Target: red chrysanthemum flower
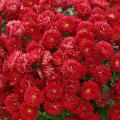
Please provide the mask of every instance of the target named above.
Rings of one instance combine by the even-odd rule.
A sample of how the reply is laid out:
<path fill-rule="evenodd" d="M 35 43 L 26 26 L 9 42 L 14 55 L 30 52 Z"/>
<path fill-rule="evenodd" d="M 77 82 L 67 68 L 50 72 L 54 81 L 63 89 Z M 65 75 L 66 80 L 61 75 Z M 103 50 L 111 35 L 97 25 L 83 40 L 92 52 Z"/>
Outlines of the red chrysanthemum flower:
<path fill-rule="evenodd" d="M 92 76 L 95 81 L 98 81 L 105 84 L 105 83 L 109 82 L 112 76 L 112 74 L 110 70 L 107 66 L 101 65 L 97 66 L 93 71 L 93 75 Z"/>
<path fill-rule="evenodd" d="M 27 54 L 23 54 L 17 59 L 16 64 L 16 66 L 18 73 L 22 74 L 30 72 L 31 68 L 29 58 L 28 60 L 28 55 Z"/>
<path fill-rule="evenodd" d="M 63 104 L 64 108 L 65 108 L 71 111 L 72 110 L 76 108 L 80 101 L 80 98 L 78 97 L 74 94 L 72 94 L 66 93 L 63 97 Z"/>
<path fill-rule="evenodd" d="M 98 0 L 100 1 L 96 0 L 90 0 L 92 5 L 95 6 L 97 6 L 101 8 L 106 9 L 109 5 L 109 3 L 105 0 Z"/>
<path fill-rule="evenodd" d="M 88 0 L 82 1 L 84 0 L 79 1 L 81 2 L 76 2 L 76 4 L 74 4 L 75 9 L 77 13 L 77 16 L 85 18 L 83 17 L 85 17 L 89 16 L 92 9 L 91 10 L 91 6 Z"/>
<path fill-rule="evenodd" d="M 82 40 L 79 44 L 80 51 L 85 58 L 88 57 L 92 56 L 93 55 L 94 47 L 94 42 L 92 41 L 86 40 Z"/>
<path fill-rule="evenodd" d="M 81 78 L 80 79 L 84 77 L 86 73 L 86 68 L 84 64 L 83 66 L 83 64 L 78 62 L 74 60 L 68 60 L 66 61 L 65 61 L 62 67 L 62 70 L 64 78 L 68 78 L 75 79 Z"/>
<path fill-rule="evenodd" d="M 107 8 L 106 14 L 106 18 L 110 21 L 116 21 L 120 19 L 120 13 L 116 10 L 118 9 L 112 8 L 108 9 Z"/>
<path fill-rule="evenodd" d="M 59 32 L 55 30 L 50 30 L 46 32 L 45 32 L 42 38 L 42 44 L 44 48 L 48 49 L 52 49 L 58 47 L 60 42 L 61 42 L 62 38 L 60 32 Z"/>
<path fill-rule="evenodd" d="M 93 14 L 95 15 L 92 15 L 89 19 L 90 22 L 95 23 L 97 21 L 107 21 L 104 15 L 97 14 Z"/>
<path fill-rule="evenodd" d="M 91 22 L 87 21 L 83 21 L 79 23 L 77 27 L 77 32 L 87 32 L 88 33 L 89 32 L 93 32 L 93 24 Z"/>
<path fill-rule="evenodd" d="M 80 62 L 82 59 L 80 55 L 80 51 L 78 50 L 66 50 L 64 51 L 65 59 L 67 59 L 74 60 Z"/>
<path fill-rule="evenodd" d="M 80 41 L 84 40 L 85 39 L 90 41 L 94 41 L 94 33 L 92 32 L 88 32 L 80 31 L 76 34 L 75 38 L 76 40 L 76 44 L 78 44 L 79 46 Z"/>
<path fill-rule="evenodd" d="M 120 120 L 120 104 L 118 102 L 118 104 L 111 106 L 108 108 L 109 119 L 112 120 Z"/>
<path fill-rule="evenodd" d="M 63 51 L 59 50 L 60 51 L 56 51 L 52 56 L 53 63 L 57 66 L 61 66 L 63 63 L 65 58 L 64 55 Z"/>
<path fill-rule="evenodd" d="M 104 93 L 100 92 L 99 95 L 95 100 L 96 104 L 100 107 L 104 107 L 108 105 L 109 101 L 109 95 L 107 95 Z"/>
<path fill-rule="evenodd" d="M 30 74 L 23 74 L 25 75 L 21 76 L 19 84 L 21 88 L 25 90 L 26 89 L 30 87 L 33 87 L 35 84 L 35 78 Z"/>
<path fill-rule="evenodd" d="M 75 29 L 77 26 L 77 22 L 75 18 L 76 17 L 69 16 L 65 16 L 61 18 L 58 23 L 58 27 L 61 32 L 67 34 L 71 34 L 75 33 Z"/>
<path fill-rule="evenodd" d="M 61 113 L 63 108 L 61 101 L 56 101 L 58 102 L 53 101 L 55 102 L 46 101 L 44 104 L 45 111 L 50 114 L 53 115 L 57 115 Z"/>
<path fill-rule="evenodd" d="M 110 59 L 114 54 L 114 50 L 112 45 L 108 42 L 104 41 L 101 41 L 97 43 L 96 44 L 94 51 L 95 54 L 94 55 L 95 58 L 103 61 L 104 60 L 110 60 Z"/>
<path fill-rule="evenodd" d="M 35 105 L 35 107 L 38 106 L 43 103 L 44 99 L 44 96 L 43 91 L 41 91 L 35 87 L 31 87 L 27 88 L 24 94 L 24 100 L 26 103 L 27 104 L 34 107 Z"/>
<path fill-rule="evenodd" d="M 60 99 L 62 97 L 63 89 L 63 85 L 55 82 L 50 82 L 52 83 L 48 83 L 46 86 L 45 93 L 46 93 L 46 97 L 52 100 Z"/>
<path fill-rule="evenodd" d="M 92 81 L 87 81 L 89 82 L 84 82 L 82 85 L 81 89 L 81 93 L 82 97 L 86 100 L 94 100 L 96 97 L 97 99 L 97 97 L 99 94 L 99 89 L 98 84 Z"/>
<path fill-rule="evenodd" d="M 113 32 L 112 28 L 111 27 L 107 22 L 101 21 L 96 21 L 94 25 L 94 31 L 96 35 L 96 37 L 99 37 L 97 38 L 101 37 L 102 40 L 102 38 L 105 39 L 110 39 Z"/>
<path fill-rule="evenodd" d="M 64 84 L 64 91 L 67 93 L 74 93 L 72 94 L 77 93 L 78 93 L 80 89 L 80 84 L 78 79 L 74 80 L 76 79 L 73 80 L 69 79 L 65 80 L 67 79 L 63 80 Z"/>
<path fill-rule="evenodd" d="M 18 20 L 18 21 L 13 20 L 15 21 L 9 21 L 6 26 L 7 32 L 9 36 L 20 37 L 24 35 L 25 31 L 25 29 L 21 21 Z"/>
<path fill-rule="evenodd" d="M 59 48 L 62 50 L 67 50 L 76 48 L 75 47 L 75 38 L 73 37 L 67 37 L 62 41 L 61 42 Z"/>
<path fill-rule="evenodd" d="M 20 105 L 18 96 L 15 94 L 11 94 L 7 96 L 4 102 L 5 104 L 5 106 L 8 112 L 10 113 L 14 112 L 18 110 Z"/>
<path fill-rule="evenodd" d="M 120 72 L 120 53 L 116 53 L 118 54 L 113 55 L 110 62 L 110 65 L 113 71 Z"/>
<path fill-rule="evenodd" d="M 35 120 L 38 116 L 39 114 L 37 108 L 35 107 L 28 106 L 27 104 L 23 103 L 22 104 L 20 107 L 20 113 L 23 118 L 23 119 L 28 120 Z"/>
<path fill-rule="evenodd" d="M 86 118 L 92 113 L 93 109 L 93 105 L 89 102 L 88 102 L 81 100 L 78 105 L 73 111 L 73 113 L 74 113 L 79 116 L 81 117 L 79 118 L 83 118 L 82 119 L 86 117 Z"/>

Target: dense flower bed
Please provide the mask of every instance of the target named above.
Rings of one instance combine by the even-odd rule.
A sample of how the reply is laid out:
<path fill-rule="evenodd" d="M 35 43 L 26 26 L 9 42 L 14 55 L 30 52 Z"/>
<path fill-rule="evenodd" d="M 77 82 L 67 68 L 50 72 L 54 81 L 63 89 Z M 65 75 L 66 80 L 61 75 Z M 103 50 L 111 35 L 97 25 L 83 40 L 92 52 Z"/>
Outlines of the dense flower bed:
<path fill-rule="evenodd" d="M 120 120 L 120 49 L 119 51 L 120 43 L 120 0 L 1 0 L 0 3 L 0 76 L 0 120 L 74 120 Z"/>

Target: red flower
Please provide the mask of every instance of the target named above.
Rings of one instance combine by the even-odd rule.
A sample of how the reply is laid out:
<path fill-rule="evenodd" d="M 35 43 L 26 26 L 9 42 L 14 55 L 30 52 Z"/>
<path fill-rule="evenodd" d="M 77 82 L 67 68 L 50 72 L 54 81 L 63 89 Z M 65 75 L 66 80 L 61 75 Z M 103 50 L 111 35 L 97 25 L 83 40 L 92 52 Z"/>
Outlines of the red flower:
<path fill-rule="evenodd" d="M 113 55 L 112 59 L 111 57 L 110 65 L 113 71 L 120 72 L 120 53 L 116 53 L 118 54 Z"/>
<path fill-rule="evenodd" d="M 20 105 L 20 113 L 23 118 L 23 119 L 28 120 L 35 120 L 38 116 L 39 115 L 38 111 L 36 107 L 32 107 L 25 104 L 25 103 L 22 103 L 21 107 Z"/>
<path fill-rule="evenodd" d="M 103 61 L 104 60 L 109 60 L 114 54 L 114 50 L 112 46 L 109 42 L 103 41 L 101 41 L 96 44 L 94 53 L 96 54 L 94 54 L 95 58 L 96 58 Z"/>
<path fill-rule="evenodd" d="M 67 93 L 74 93 L 72 94 L 77 93 L 78 93 L 80 89 L 80 84 L 78 79 L 74 80 L 76 79 L 73 80 L 69 79 L 65 80 L 67 79 L 63 80 L 64 84 L 64 91 Z"/>
<path fill-rule="evenodd" d="M 92 81 L 87 81 L 89 82 L 84 82 L 82 85 L 81 89 L 81 93 L 82 97 L 86 100 L 94 100 L 96 97 L 97 99 L 97 97 L 99 94 L 99 89 L 98 84 Z"/>
<path fill-rule="evenodd" d="M 93 111 L 93 107 L 92 104 L 91 104 L 88 102 L 81 100 L 77 106 L 73 111 L 73 113 L 77 114 L 77 115 L 81 117 L 79 118 L 83 118 L 82 119 L 86 117 L 87 119 L 88 117 L 92 112 Z"/>
<path fill-rule="evenodd" d="M 23 74 L 25 75 L 21 76 L 19 85 L 20 85 L 21 88 L 25 90 L 26 89 L 30 87 L 33 87 L 35 84 L 35 78 L 30 74 Z"/>
<path fill-rule="evenodd" d="M 11 94 L 7 96 L 4 102 L 5 104 L 5 106 L 8 112 L 10 113 L 14 112 L 19 109 L 19 107 L 20 105 L 18 96 L 14 94 Z"/>
<path fill-rule="evenodd" d="M 64 108 L 65 108 L 71 111 L 72 110 L 76 108 L 80 101 L 80 100 L 81 99 L 74 94 L 70 94 L 68 93 L 64 95 L 63 98 L 63 104 Z"/>
<path fill-rule="evenodd" d="M 120 104 L 118 102 L 118 104 L 111 106 L 110 106 L 108 111 L 109 115 L 109 119 L 112 120 L 120 120 Z"/>
<path fill-rule="evenodd" d="M 120 19 L 120 15 L 118 11 L 116 10 L 118 9 L 112 8 L 108 9 L 106 12 L 106 16 L 109 21 L 116 21 Z"/>
<path fill-rule="evenodd" d="M 34 107 L 35 105 L 35 107 L 38 106 L 43 103 L 44 99 L 43 91 L 41 91 L 35 87 L 29 87 L 31 88 L 27 88 L 24 94 L 24 100 L 26 103 L 27 104 Z"/>
<path fill-rule="evenodd" d="M 111 37 L 111 33 L 112 35 L 113 31 L 111 27 L 107 22 L 101 21 L 96 21 L 94 25 L 94 31 L 96 35 L 96 37 L 101 37 L 102 40 L 102 38 L 105 39 L 110 39 Z"/>
<path fill-rule="evenodd" d="M 52 49 L 58 47 L 59 43 L 60 43 L 62 38 L 60 33 L 58 31 L 54 30 L 50 30 L 50 31 L 45 32 L 42 39 L 42 43 L 43 47 L 45 47 L 47 49 Z"/>
<path fill-rule="evenodd" d="M 104 84 L 110 81 L 110 79 L 112 76 L 111 72 L 108 67 L 103 65 L 100 65 L 96 67 L 93 72 L 93 79 L 100 82 L 104 83 Z"/>
<path fill-rule="evenodd" d="M 60 101 L 56 102 L 54 102 L 46 101 L 44 104 L 45 111 L 50 114 L 53 115 L 57 115 L 61 113 L 63 108 L 62 103 Z"/>
<path fill-rule="evenodd" d="M 16 63 L 16 67 L 19 74 L 20 73 L 21 74 L 30 72 L 31 68 L 30 69 L 31 65 L 30 67 L 30 62 L 28 58 L 28 55 L 27 54 L 23 54 L 17 59 Z"/>
<path fill-rule="evenodd" d="M 80 22 L 77 28 L 77 32 L 88 32 L 86 33 L 90 32 L 93 32 L 93 24 L 91 22 L 87 21 L 83 21 L 81 22 Z"/>
<path fill-rule="evenodd" d="M 47 97 L 51 100 L 61 99 L 60 98 L 62 97 L 63 89 L 63 85 L 61 84 L 59 84 L 55 82 L 51 82 L 50 84 L 49 82 L 46 86 L 46 91 L 45 89 L 46 93 L 45 91 Z"/>
<path fill-rule="evenodd" d="M 52 59 L 55 65 L 57 66 L 61 66 L 63 63 L 65 58 L 64 57 L 64 53 L 60 50 L 58 51 L 57 51 L 52 55 Z"/>
<path fill-rule="evenodd" d="M 75 28 L 77 27 L 77 23 L 75 18 L 71 16 L 65 16 L 59 20 L 58 25 L 59 30 L 63 33 L 67 34 L 71 34 L 75 33 Z"/>
<path fill-rule="evenodd" d="M 9 36 L 20 37 L 24 35 L 25 31 L 25 29 L 21 21 L 17 20 L 19 21 L 14 21 L 16 20 L 12 21 L 9 21 L 6 26 L 7 28 L 6 27 L 7 31 L 7 32 Z"/>
<path fill-rule="evenodd" d="M 76 62 L 78 61 L 72 60 L 67 60 L 69 61 L 65 61 L 62 67 L 62 70 L 64 78 L 68 78 L 75 79 L 81 78 L 80 79 L 84 77 L 86 73 L 86 67 L 81 63 Z"/>
<path fill-rule="evenodd" d="M 86 57 L 89 57 L 93 55 L 94 48 L 94 44 L 93 41 L 86 40 L 82 40 L 79 45 L 80 51 L 86 59 Z"/>
<path fill-rule="evenodd" d="M 66 37 L 62 42 L 61 40 L 60 46 L 59 46 L 61 50 L 65 50 L 74 49 L 75 47 L 75 38 L 73 37 Z"/>

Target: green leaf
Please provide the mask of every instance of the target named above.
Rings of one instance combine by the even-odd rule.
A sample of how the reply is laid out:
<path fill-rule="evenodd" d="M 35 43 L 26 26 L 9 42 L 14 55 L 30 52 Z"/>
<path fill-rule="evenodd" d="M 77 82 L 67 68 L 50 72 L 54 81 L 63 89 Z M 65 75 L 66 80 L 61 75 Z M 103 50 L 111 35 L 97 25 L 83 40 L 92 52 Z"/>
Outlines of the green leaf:
<path fill-rule="evenodd" d="M 104 107 L 106 108 L 102 108 L 98 110 L 99 113 L 102 120 L 108 120 L 108 107 Z"/>

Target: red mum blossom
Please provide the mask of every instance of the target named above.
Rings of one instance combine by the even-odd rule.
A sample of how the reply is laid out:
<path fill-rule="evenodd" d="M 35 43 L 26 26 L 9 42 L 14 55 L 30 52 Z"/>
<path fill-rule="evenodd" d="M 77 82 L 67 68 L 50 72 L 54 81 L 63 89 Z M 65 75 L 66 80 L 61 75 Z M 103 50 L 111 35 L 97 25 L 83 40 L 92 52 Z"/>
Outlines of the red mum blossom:
<path fill-rule="evenodd" d="M 6 30 L 7 28 L 7 32 L 9 36 L 20 37 L 24 35 L 25 31 L 25 29 L 21 21 L 17 20 L 19 21 L 12 20 L 14 21 L 9 21 L 6 26 L 7 26 Z"/>
<path fill-rule="evenodd" d="M 34 107 L 35 106 L 39 106 L 42 102 L 43 104 L 44 98 L 43 91 L 41 91 L 35 87 L 30 87 L 32 88 L 27 88 L 24 95 L 24 100 L 26 103 L 27 104 Z"/>
<path fill-rule="evenodd" d="M 57 51 L 53 54 L 52 59 L 55 65 L 57 66 L 61 66 L 63 63 L 65 58 L 64 57 L 64 53 L 60 50 L 58 51 Z"/>
<path fill-rule="evenodd" d="M 81 100 L 76 108 L 76 109 L 73 110 L 73 112 L 79 116 L 81 117 L 79 118 L 83 118 L 82 119 L 86 117 L 86 118 L 92 113 L 93 109 L 93 107 L 91 103 Z"/>
<path fill-rule="evenodd" d="M 67 93 L 74 93 L 72 94 L 77 93 L 78 93 L 80 89 L 80 84 L 78 79 L 74 80 L 76 79 L 73 80 L 69 79 L 65 80 L 67 79 L 63 80 L 64 84 L 64 91 Z"/>
<path fill-rule="evenodd" d="M 109 119 L 112 120 L 120 120 L 120 104 L 118 102 L 118 104 L 111 106 L 110 106 L 108 111 L 109 115 Z"/>
<path fill-rule="evenodd" d="M 37 19 L 38 25 L 41 27 L 39 28 L 44 28 L 48 25 L 51 24 L 51 20 L 52 21 L 54 16 L 54 12 L 49 10 L 47 10 L 43 12 L 39 15 L 38 15 Z"/>
<path fill-rule="evenodd" d="M 94 48 L 94 44 L 93 41 L 86 40 L 82 40 L 79 45 L 80 51 L 84 57 L 89 57 L 93 55 Z"/>
<path fill-rule="evenodd" d="M 60 44 L 60 49 L 63 50 L 74 49 L 75 45 L 75 38 L 73 37 L 66 37 Z"/>
<path fill-rule="evenodd" d="M 29 87 L 32 87 L 36 84 L 34 83 L 35 81 L 34 77 L 30 74 L 23 74 L 25 75 L 21 76 L 19 85 L 20 85 L 21 88 L 25 90 L 26 89 Z"/>
<path fill-rule="evenodd" d="M 94 50 L 95 55 L 94 53 L 95 58 L 99 59 L 103 61 L 104 60 L 109 60 L 114 54 L 114 50 L 111 44 L 105 41 L 101 41 L 97 43 L 95 47 L 95 52 Z"/>
<path fill-rule="evenodd" d="M 5 13 L 7 17 L 7 19 L 10 18 L 14 18 L 15 16 L 15 19 L 17 15 L 17 11 L 18 13 L 21 6 L 20 0 L 4 0 L 4 4 L 3 2 L 4 8 L 3 6 L 4 9 L 3 10 Z"/>
<path fill-rule="evenodd" d="M 77 15 L 80 17 L 85 17 L 90 15 L 91 9 L 90 3 L 86 0 L 87 1 L 83 1 L 83 0 L 79 2 L 78 1 L 75 5 L 74 3 L 75 9 L 77 11 Z"/>
<path fill-rule="evenodd" d="M 78 32 L 75 38 L 76 40 L 76 44 L 80 45 L 79 44 L 80 42 L 81 41 L 85 39 L 90 41 L 94 41 L 94 36 L 93 32 L 80 32 L 82 31 Z"/>
<path fill-rule="evenodd" d="M 86 67 L 81 63 L 76 62 L 78 61 L 72 60 L 68 60 L 66 61 L 65 61 L 62 67 L 63 74 L 64 78 L 69 78 L 73 79 L 77 78 L 75 79 L 79 78 L 80 78 L 80 79 L 84 77 L 86 73 Z"/>
<path fill-rule="evenodd" d="M 105 11 L 101 8 L 100 7 L 97 7 L 93 8 L 93 9 L 91 13 L 93 15 L 97 14 L 104 15 L 105 15 Z"/>
<path fill-rule="evenodd" d="M 55 102 L 46 101 L 44 104 L 45 111 L 50 114 L 53 115 L 57 115 L 61 113 L 63 108 L 61 101 Z"/>
<path fill-rule="evenodd" d="M 33 10 L 32 8 L 28 7 L 23 7 L 25 8 L 21 9 L 19 14 L 20 20 L 22 20 L 24 22 L 28 22 L 35 21 L 37 16 L 36 15 L 36 14 Z M 24 25 L 24 24 L 23 23 L 23 25 Z"/>
<path fill-rule="evenodd" d="M 64 95 L 63 100 L 63 104 L 64 108 L 65 108 L 71 111 L 72 110 L 76 108 L 80 101 L 80 97 L 79 99 L 75 94 L 70 94 L 68 93 Z"/>
<path fill-rule="evenodd" d="M 106 21 L 106 19 L 104 15 L 96 14 L 94 15 L 92 15 L 89 19 L 90 22 L 95 23 L 97 21 Z"/>
<path fill-rule="evenodd" d="M 112 74 L 108 67 L 103 65 L 100 65 L 96 67 L 93 72 L 93 79 L 100 82 L 104 83 L 104 84 L 110 81 L 110 79 L 112 76 Z"/>
<path fill-rule="evenodd" d="M 38 111 L 36 107 L 32 107 L 25 104 L 25 103 L 22 103 L 21 107 L 20 105 L 20 113 L 23 118 L 23 119 L 28 120 L 35 120 L 38 116 L 39 115 Z"/>
<path fill-rule="evenodd" d="M 80 51 L 76 50 L 66 50 L 65 52 L 64 50 L 65 58 L 66 59 L 74 60 L 80 62 L 81 60 Z"/>
<path fill-rule="evenodd" d="M 106 12 L 106 16 L 109 21 L 115 21 L 119 20 L 120 16 L 119 12 L 116 10 L 118 9 L 112 8 L 108 9 Z"/>
<path fill-rule="evenodd" d="M 22 53 L 20 51 L 16 51 L 14 52 L 4 61 L 3 68 L 3 72 L 6 74 L 13 71 L 15 68 L 15 64 L 17 60 L 21 55 Z"/>
<path fill-rule="evenodd" d="M 93 32 L 93 24 L 91 22 L 87 21 L 83 21 L 79 23 L 77 28 L 77 32 L 81 31 L 82 32 L 88 32 L 86 33 L 90 32 Z"/>
<path fill-rule="evenodd" d="M 43 47 L 45 47 L 47 49 L 52 49 L 58 47 L 59 43 L 60 43 L 62 38 L 60 33 L 59 32 L 54 30 L 50 30 L 50 31 L 45 32 L 42 39 L 42 43 Z"/>
<path fill-rule="evenodd" d="M 67 34 L 71 34 L 75 33 L 75 29 L 77 25 L 77 22 L 75 18 L 71 16 L 65 16 L 61 18 L 58 23 L 58 27 L 61 32 Z"/>
<path fill-rule="evenodd" d="M 22 0 L 22 4 L 25 6 L 27 6 L 32 7 L 33 5 L 38 3 L 38 0 Z"/>
<path fill-rule="evenodd" d="M 82 84 L 81 93 L 82 97 L 87 100 L 94 100 L 99 94 L 99 89 L 98 84 L 92 81 L 87 81 L 89 82 L 85 82 Z"/>
<path fill-rule="evenodd" d="M 105 9 L 109 6 L 109 3 L 105 0 L 98 0 L 100 1 L 96 0 L 91 0 L 91 4 L 94 6 L 97 6 L 102 8 Z"/>
<path fill-rule="evenodd" d="M 118 54 L 113 55 L 110 62 L 110 65 L 113 71 L 120 72 L 120 53 L 116 53 Z"/>
<path fill-rule="evenodd" d="M 20 105 L 18 96 L 14 94 L 11 94 L 7 96 L 4 102 L 5 104 L 5 106 L 8 112 L 10 113 L 14 112 L 19 109 L 19 107 Z"/>
<path fill-rule="evenodd" d="M 112 28 L 111 27 L 107 22 L 101 21 L 96 21 L 94 25 L 94 31 L 96 35 L 96 37 L 100 37 L 104 39 L 106 39 L 110 38 L 110 37 L 113 32 Z"/>
<path fill-rule="evenodd" d="M 61 84 L 59 84 L 55 82 L 50 82 L 52 83 L 48 83 L 46 86 L 46 90 L 44 91 L 46 91 L 46 95 L 49 99 L 53 100 L 60 99 L 62 97 L 63 89 L 63 85 Z"/>
<path fill-rule="evenodd" d="M 21 74 L 28 72 L 30 72 L 31 68 L 30 69 L 31 65 L 30 67 L 30 62 L 28 58 L 28 55 L 27 54 L 23 54 L 17 59 L 16 64 L 17 71 Z"/>
<path fill-rule="evenodd" d="M 18 120 L 16 119 L 20 120 L 24 120 L 19 112 L 15 112 L 11 114 L 11 119 L 14 120 Z"/>
<path fill-rule="evenodd" d="M 96 104 L 100 107 L 104 107 L 108 105 L 109 99 L 109 95 L 107 95 L 104 93 L 100 92 L 98 97 L 97 97 L 95 101 L 96 101 Z"/>
<path fill-rule="evenodd" d="M 13 52 L 18 50 L 22 50 L 22 46 L 21 41 L 20 39 L 15 39 L 11 37 L 10 37 L 8 38 L 7 39 L 7 40 L 5 44 L 6 44 L 6 49 L 8 50 L 9 54 L 13 53 Z"/>

